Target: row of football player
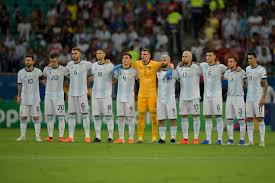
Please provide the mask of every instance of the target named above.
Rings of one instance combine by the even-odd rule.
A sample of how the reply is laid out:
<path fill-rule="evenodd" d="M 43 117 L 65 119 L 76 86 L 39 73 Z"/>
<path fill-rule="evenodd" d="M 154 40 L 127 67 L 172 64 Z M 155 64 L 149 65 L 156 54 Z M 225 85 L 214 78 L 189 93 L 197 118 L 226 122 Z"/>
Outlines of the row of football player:
<path fill-rule="evenodd" d="M 105 50 L 97 50 L 96 55 L 98 62 L 92 63 L 80 60 L 80 52 L 79 48 L 73 48 L 71 53 L 73 61 L 69 62 L 66 67 L 60 66 L 58 62 L 58 55 L 52 54 L 49 59 L 51 63 L 42 72 L 38 69 L 33 67 L 34 61 L 30 54 L 25 57 L 25 68 L 18 72 L 18 101 L 20 105 L 20 126 L 21 136 L 16 140 L 20 141 L 25 140 L 25 136 L 28 116 L 32 116 L 36 134 L 36 140 L 40 142 L 40 113 L 39 80 L 46 80 L 45 111 L 49 136 L 47 141 L 53 141 L 54 114 L 58 116 L 59 126 L 59 142 L 74 142 L 74 130 L 76 122 L 76 113 L 80 112 L 82 116 L 86 142 L 90 142 L 90 122 L 88 114 L 89 107 L 87 97 L 87 80 L 94 80 L 92 96 L 92 114 L 95 124 L 96 142 L 101 142 L 101 114 L 107 123 L 108 131 L 108 142 L 113 143 L 113 127 L 114 129 L 112 106 L 112 77 L 118 80 L 117 110 L 119 138 L 115 143 L 124 143 L 124 128 L 126 121 L 129 125 L 129 143 L 134 143 L 134 113 L 135 109 L 134 98 L 134 84 L 136 79 L 145 80 L 141 75 L 158 79 L 157 102 L 147 106 L 149 110 L 156 105 L 157 117 L 160 123 L 159 132 L 159 143 L 165 143 L 166 133 L 165 120 L 170 118 L 171 142 L 175 143 L 177 127 L 175 121 L 177 115 L 175 97 L 175 80 L 179 80 L 181 85 L 179 108 L 183 137 L 179 144 L 189 144 L 188 131 L 188 115 L 192 113 L 194 121 L 194 144 L 198 144 L 200 125 L 199 115 L 200 111 L 199 98 L 200 100 L 199 78 L 202 73 L 204 80 L 203 113 L 206 119 L 206 139 L 202 144 L 211 144 L 212 121 L 210 117 L 215 116 L 217 121 L 218 137 L 217 144 L 222 144 L 223 131 L 222 108 L 222 98 L 221 79 L 228 79 L 228 94 L 226 105 L 227 128 L 229 137 L 228 144 L 233 144 L 233 120 L 236 116 L 240 124 L 240 139 L 239 144 L 244 144 L 245 130 L 247 126 L 249 145 L 253 145 L 253 116 L 257 117 L 259 122 L 260 136 L 260 145 L 264 146 L 265 126 L 263 119 L 264 115 L 264 100 L 267 88 L 266 73 L 265 69 L 257 64 L 256 56 L 253 52 L 248 54 L 248 65 L 246 72 L 237 66 L 237 59 L 233 57 L 228 58 L 228 68 L 216 60 L 215 52 L 210 50 L 206 54 L 206 62 L 198 64 L 192 64 L 192 53 L 186 50 L 182 55 L 182 60 L 174 70 L 172 69 L 169 55 L 163 55 L 160 61 L 156 66 L 157 70 L 153 73 L 154 67 L 149 65 L 155 61 L 144 62 L 147 53 L 150 57 L 150 51 L 146 49 L 141 51 L 142 64 L 133 66 L 130 54 L 126 53 L 122 54 L 122 64 L 115 67 L 105 57 Z M 69 135 L 68 139 L 63 139 L 65 126 L 64 117 L 65 112 L 63 84 L 64 76 L 69 76 L 70 83 L 68 107 L 69 117 Z M 246 78 L 248 92 L 245 107 L 243 89 Z M 142 127 L 139 121 L 139 142 L 143 142 L 143 133 L 140 137 Z M 156 135 L 152 129 L 152 142 L 156 143 Z M 139 115 L 145 112 L 140 110 L 142 105 L 138 100 Z M 149 75 L 155 74 L 153 77 Z M 245 125 L 245 117 L 247 122 Z"/>

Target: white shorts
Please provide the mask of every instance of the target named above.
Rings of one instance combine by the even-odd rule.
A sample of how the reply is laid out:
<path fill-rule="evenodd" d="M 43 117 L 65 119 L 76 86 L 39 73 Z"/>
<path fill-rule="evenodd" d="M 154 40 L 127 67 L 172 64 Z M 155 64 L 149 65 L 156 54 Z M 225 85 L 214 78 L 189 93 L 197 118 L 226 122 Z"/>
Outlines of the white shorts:
<path fill-rule="evenodd" d="M 158 120 L 172 119 L 176 119 L 177 117 L 177 111 L 175 99 L 170 101 L 168 102 L 170 103 L 166 103 L 158 101 L 157 102 L 157 116 Z"/>
<path fill-rule="evenodd" d="M 242 96 L 228 96 L 226 102 L 226 118 L 229 119 L 234 119 L 236 117 L 238 119 L 245 119 L 245 106 L 244 97 Z"/>
<path fill-rule="evenodd" d="M 33 117 L 37 117 L 41 116 L 41 112 L 39 103 L 38 105 L 22 105 L 21 103 L 20 108 L 20 117 L 26 117 L 30 116 Z"/>
<path fill-rule="evenodd" d="M 113 115 L 112 104 L 112 98 L 110 97 L 106 98 L 92 98 L 92 115 L 95 116 L 103 115 L 106 116 L 111 116 Z"/>
<path fill-rule="evenodd" d="M 221 94 L 220 96 L 212 97 L 204 97 L 203 104 L 203 114 L 206 115 L 222 115 L 223 109 L 223 102 Z"/>
<path fill-rule="evenodd" d="M 68 113 L 87 113 L 89 112 L 89 108 L 87 95 L 82 95 L 84 96 L 69 96 L 68 99 Z"/>
<path fill-rule="evenodd" d="M 117 101 L 117 116 L 129 116 L 133 117 L 135 114 L 135 104 L 134 100 L 133 102 L 121 102 Z"/>
<path fill-rule="evenodd" d="M 188 115 L 190 114 L 195 115 L 199 115 L 200 113 L 200 100 L 198 99 L 194 99 L 190 101 L 180 101 L 179 104 L 179 115 Z"/>
<path fill-rule="evenodd" d="M 253 102 L 255 101 L 247 101 L 246 104 L 246 117 L 251 117 L 253 118 L 255 116 L 260 118 L 264 118 L 265 114 L 263 113 L 265 113 L 265 109 L 264 105 L 262 106 L 259 105 L 259 101 Z"/>
<path fill-rule="evenodd" d="M 64 99 L 62 98 L 54 99 L 50 99 L 46 97 L 45 96 L 44 111 L 45 115 L 65 115 L 65 108 Z"/>

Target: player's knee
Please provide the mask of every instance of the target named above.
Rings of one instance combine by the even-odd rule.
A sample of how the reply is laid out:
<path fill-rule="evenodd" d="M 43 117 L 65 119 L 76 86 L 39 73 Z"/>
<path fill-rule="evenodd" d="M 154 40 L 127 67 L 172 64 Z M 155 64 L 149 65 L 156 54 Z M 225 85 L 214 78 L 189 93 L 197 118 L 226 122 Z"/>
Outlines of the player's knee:
<path fill-rule="evenodd" d="M 265 119 L 261 117 L 257 117 L 257 121 L 260 122 L 261 122 Z"/>
<path fill-rule="evenodd" d="M 21 121 L 25 122 L 26 120 L 27 122 L 27 118 L 29 117 L 21 117 Z"/>
<path fill-rule="evenodd" d="M 162 127 L 166 126 L 165 125 L 165 120 L 159 120 L 159 125 Z"/>
<path fill-rule="evenodd" d="M 138 112 L 138 116 L 141 117 L 145 117 L 146 113 L 147 112 Z"/>
<path fill-rule="evenodd" d="M 34 116 L 33 119 L 34 122 L 40 122 L 40 117 L 38 116 Z"/>
<path fill-rule="evenodd" d="M 92 117 L 96 120 L 100 120 L 100 116 L 97 115 Z"/>
<path fill-rule="evenodd" d="M 210 118 L 213 116 L 209 115 L 205 115 L 205 118 L 209 119 Z"/>
<path fill-rule="evenodd" d="M 248 117 L 244 120 L 247 122 L 252 122 L 253 120 L 253 118 L 252 117 Z"/>
<path fill-rule="evenodd" d="M 109 116 L 104 116 L 105 120 L 108 121 L 112 120 L 112 116 L 108 115 Z"/>
<path fill-rule="evenodd" d="M 47 115 L 47 119 L 50 120 L 54 119 L 53 118 L 53 115 Z"/>
<path fill-rule="evenodd" d="M 176 126 L 176 119 L 171 119 L 170 122 L 171 127 L 172 126 Z"/>
<path fill-rule="evenodd" d="M 82 119 L 87 119 L 88 117 L 88 113 L 82 113 Z"/>
<path fill-rule="evenodd" d="M 65 120 L 65 116 L 63 115 L 59 115 L 58 118 L 59 121 L 64 120 Z"/>
<path fill-rule="evenodd" d="M 181 118 L 188 118 L 188 115 L 182 115 Z"/>

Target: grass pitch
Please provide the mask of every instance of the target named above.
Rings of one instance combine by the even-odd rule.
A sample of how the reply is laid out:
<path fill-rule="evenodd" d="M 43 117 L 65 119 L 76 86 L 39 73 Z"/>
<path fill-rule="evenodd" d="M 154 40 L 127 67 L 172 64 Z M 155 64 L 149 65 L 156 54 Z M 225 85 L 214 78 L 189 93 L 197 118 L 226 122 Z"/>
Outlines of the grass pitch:
<path fill-rule="evenodd" d="M 239 182 L 243 183 L 262 182 L 275 182 L 275 133 L 268 129 L 266 135 L 266 147 L 263 148 L 258 146 L 259 133 L 255 133 L 255 139 L 256 145 L 252 147 L 245 147 L 236 145 L 232 146 L 202 145 L 192 145 L 150 144 L 150 131 L 145 131 L 147 143 L 141 144 L 88 144 L 84 143 L 84 134 L 83 130 L 76 130 L 76 142 L 68 144 L 55 142 L 51 143 L 44 142 L 40 143 L 34 142 L 34 129 L 27 129 L 27 142 L 16 142 L 15 140 L 19 134 L 19 129 L 0 129 L 0 180 L 4 183 L 22 183 L 38 182 L 42 183 L 57 182 L 95 182 L 99 183 L 112 182 L 128 183 L 157 182 L 167 182 L 171 183 L 178 182 L 199 182 L 197 183 L 206 182 L 216 183 L 225 182 Z M 107 137 L 107 131 L 103 131 L 102 138 L 103 142 Z M 216 141 L 216 132 L 213 132 L 212 142 Z M 42 136 L 46 137 L 46 130 L 42 128 Z M 238 141 L 238 132 L 235 132 L 235 141 Z M 201 133 L 200 140 L 205 137 L 204 133 Z M 224 137 L 227 139 L 227 135 L 225 131 Z M 178 137 L 180 137 L 180 132 L 178 132 Z"/>

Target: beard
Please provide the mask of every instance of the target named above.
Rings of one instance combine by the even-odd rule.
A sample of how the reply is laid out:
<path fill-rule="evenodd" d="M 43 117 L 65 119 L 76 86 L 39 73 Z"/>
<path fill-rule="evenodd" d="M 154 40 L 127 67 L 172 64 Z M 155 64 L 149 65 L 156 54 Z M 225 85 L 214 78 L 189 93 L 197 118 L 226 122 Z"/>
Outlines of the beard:
<path fill-rule="evenodd" d="M 168 66 L 168 64 L 161 63 L 163 64 L 160 65 L 164 68 Z"/>

